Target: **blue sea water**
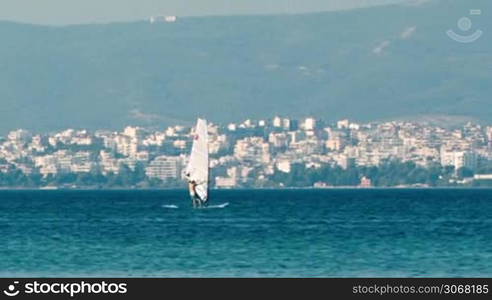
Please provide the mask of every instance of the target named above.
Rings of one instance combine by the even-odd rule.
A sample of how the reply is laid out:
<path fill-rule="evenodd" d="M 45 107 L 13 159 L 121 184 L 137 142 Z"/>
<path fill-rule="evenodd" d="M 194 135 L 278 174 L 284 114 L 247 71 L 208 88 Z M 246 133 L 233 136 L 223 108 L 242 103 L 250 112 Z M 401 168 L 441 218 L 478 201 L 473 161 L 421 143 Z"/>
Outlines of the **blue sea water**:
<path fill-rule="evenodd" d="M 192 210 L 187 191 L 180 190 L 148 191 L 0 191 L 0 276 L 9 277 L 33 276 L 52 277 L 86 276 L 95 277 L 331 277 L 435 277 L 492 277 L 492 190 L 460 190 L 450 189 L 402 190 L 398 189 L 350 190 L 332 190 L 258 190 L 212 191 L 212 200 L 215 204 L 230 202 L 229 206 L 223 209 Z"/>

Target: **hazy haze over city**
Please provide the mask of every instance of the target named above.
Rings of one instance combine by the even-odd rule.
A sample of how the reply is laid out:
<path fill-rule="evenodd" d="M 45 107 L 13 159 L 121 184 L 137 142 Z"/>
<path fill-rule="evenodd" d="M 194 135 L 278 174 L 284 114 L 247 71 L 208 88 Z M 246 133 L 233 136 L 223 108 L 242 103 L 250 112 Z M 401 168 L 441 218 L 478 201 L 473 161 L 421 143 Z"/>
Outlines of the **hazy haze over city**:
<path fill-rule="evenodd" d="M 104 1 L 98 6 L 92 1 L 72 1 L 72 7 L 47 0 L 41 8 L 36 2 L 22 1 L 1 1 L 0 16 L 11 19 L 58 24 L 70 22 L 112 21 L 135 18 L 142 21 L 54 27 L 0 21 L 2 44 L 0 51 L 0 120 L 0 135 L 19 128 L 41 132 L 71 128 L 117 130 L 128 125 L 158 127 L 180 124 L 191 125 L 199 115 L 217 123 L 235 122 L 239 119 L 263 119 L 277 114 L 295 118 L 314 117 L 333 122 L 345 118 L 362 122 L 388 120 L 426 120 L 447 126 L 462 125 L 470 120 L 489 125 L 492 121 L 490 69 L 492 43 L 488 37 L 492 24 L 486 13 L 491 4 L 490 0 L 439 0 L 406 2 L 414 4 L 383 5 L 310 14 L 180 17 L 185 14 L 269 12 L 280 8 L 269 1 L 247 6 L 237 2 L 226 11 L 227 6 L 210 3 L 205 8 L 194 4 L 175 6 L 175 11 L 148 1 L 136 5 Z M 289 7 L 288 13 L 329 8 L 308 0 L 302 6 L 284 1 L 282 7 Z M 466 36 L 483 33 L 475 42 L 466 44 L 458 42 L 447 35 L 449 30 Z M 345 6 L 331 0 L 331 8 L 380 3 L 372 1 L 349 1 Z M 457 21 L 467 15 L 471 26 L 466 33 L 458 27 Z M 178 15 L 170 21 L 150 22 L 154 15 Z M 470 15 L 471 8 L 483 10 L 483 14 Z M 24 10 L 16 3 L 25 3 Z M 177 2 L 166 2 L 168 7 Z"/>

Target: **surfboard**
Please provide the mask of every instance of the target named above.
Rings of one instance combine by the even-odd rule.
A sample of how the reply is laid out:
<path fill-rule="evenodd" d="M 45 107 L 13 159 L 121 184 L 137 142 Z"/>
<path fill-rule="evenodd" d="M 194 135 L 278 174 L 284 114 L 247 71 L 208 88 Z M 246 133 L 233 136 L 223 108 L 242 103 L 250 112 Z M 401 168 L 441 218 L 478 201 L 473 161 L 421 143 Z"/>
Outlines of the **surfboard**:
<path fill-rule="evenodd" d="M 216 205 L 211 205 L 205 206 L 199 209 L 220 209 L 225 208 L 230 205 L 229 204 L 227 201 L 226 203 L 224 203 Z M 176 205 L 163 205 L 160 207 L 168 209 L 177 209 L 180 207 Z"/>
<path fill-rule="evenodd" d="M 226 203 L 215 205 L 209 205 L 202 208 L 208 209 L 212 209 L 216 208 L 214 209 L 226 208 L 229 204 L 227 201 Z"/>
<path fill-rule="evenodd" d="M 174 209 L 180 208 L 176 205 L 162 205 L 163 208 Z"/>

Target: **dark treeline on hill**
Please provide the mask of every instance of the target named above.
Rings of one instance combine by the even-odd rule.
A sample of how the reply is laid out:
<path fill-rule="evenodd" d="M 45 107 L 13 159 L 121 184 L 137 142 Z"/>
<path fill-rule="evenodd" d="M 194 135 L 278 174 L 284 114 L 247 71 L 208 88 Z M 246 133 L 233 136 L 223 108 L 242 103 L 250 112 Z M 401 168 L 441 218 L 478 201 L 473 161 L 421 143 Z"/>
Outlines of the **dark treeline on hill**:
<path fill-rule="evenodd" d="M 413 5 L 391 5 L 352 10 L 299 15 L 204 17 L 180 18 L 173 24 L 141 22 L 54 27 L 0 22 L 0 135 L 18 127 L 43 132 L 65 128 L 114 129 L 128 125 L 157 126 L 191 123 L 200 115 L 214 122 L 233 122 L 247 118 L 260 119 L 276 114 L 285 115 L 295 118 L 310 115 L 331 121 L 346 118 L 361 121 L 406 118 L 417 116 L 462 116 L 477 120 L 492 121 L 491 93 L 492 40 L 485 30 L 492 28 L 492 18 L 485 15 L 473 17 L 473 31 L 480 29 L 486 34 L 476 42 L 465 45 L 452 40 L 444 33 L 449 29 L 456 29 L 456 21 L 470 10 L 470 2 L 462 0 L 432 0 Z M 490 5 L 490 0 L 474 0 L 472 6 L 486 10 Z"/>
<path fill-rule="evenodd" d="M 492 186 L 492 181 L 474 181 L 463 185 L 456 182 L 474 176 L 473 171 L 463 168 L 456 170 L 452 167 L 442 167 L 438 164 L 428 168 L 421 167 L 412 162 L 402 162 L 393 160 L 384 162 L 380 166 L 364 167 L 351 167 L 344 169 L 338 166 L 325 165 L 319 168 L 308 168 L 303 164 L 292 164 L 290 173 L 285 173 L 276 169 L 274 174 L 267 178 L 258 179 L 254 172 L 249 176 L 250 180 L 237 187 L 242 188 L 251 188 L 312 187 L 317 183 L 323 183 L 327 186 L 350 187 L 359 186 L 363 177 L 370 178 L 374 187 L 420 186 L 439 187 L 466 186 Z M 0 171 L 0 188 L 29 188 L 50 187 L 103 189 L 120 188 L 152 189 L 167 188 L 186 188 L 185 181 L 177 179 L 170 179 L 163 181 L 159 179 L 146 177 L 143 165 L 138 164 L 133 171 L 124 164 L 120 169 L 118 174 L 111 174 L 104 175 L 96 171 L 89 173 L 65 173 L 44 177 L 36 173 L 27 175 L 17 169 L 13 169 L 5 173 Z M 213 177 L 220 174 L 212 168 L 212 187 L 214 182 Z M 492 173 L 492 170 L 482 170 L 482 172 Z"/>
<path fill-rule="evenodd" d="M 145 171 L 142 165 L 137 164 L 134 171 L 125 165 L 121 166 L 118 174 L 109 173 L 111 174 L 104 175 L 97 171 L 89 173 L 61 173 L 44 177 L 38 173 L 29 174 L 27 175 L 19 170 L 14 169 L 6 173 L 0 173 L 0 187 L 7 188 L 28 188 L 49 187 L 82 188 L 104 189 L 115 188 L 182 188 L 186 187 L 185 182 L 177 179 L 169 179 L 164 181 L 156 178 L 149 178 L 145 175 Z"/>
<path fill-rule="evenodd" d="M 290 173 L 285 173 L 277 170 L 265 185 L 271 184 L 276 185 L 280 184 L 286 187 L 309 187 L 318 182 L 324 183 L 328 186 L 358 186 L 361 182 L 361 178 L 366 177 L 372 181 L 373 186 L 378 187 L 415 186 L 427 186 L 431 187 L 448 186 L 457 186 L 458 182 L 450 183 L 450 179 L 463 180 L 463 179 L 473 177 L 473 171 L 466 168 L 462 168 L 454 171 L 454 167 L 442 167 L 438 164 L 427 168 L 421 167 L 412 162 L 402 162 L 395 160 L 383 162 L 380 166 L 362 167 L 351 167 L 344 169 L 339 166 L 324 166 L 320 168 L 307 168 L 302 164 L 293 164 Z M 476 186 L 483 185 L 492 185 L 488 182 L 474 183 L 470 184 Z M 256 184 L 260 185 L 263 183 L 259 182 Z"/>
<path fill-rule="evenodd" d="M 339 166 L 326 166 L 319 168 L 307 168 L 302 164 L 294 164 L 290 173 L 285 173 L 278 171 L 270 178 L 274 182 L 283 183 L 285 186 L 298 187 L 312 186 L 315 182 L 322 182 L 332 186 L 359 186 L 362 177 L 370 178 L 374 186 L 380 186 L 378 187 L 405 185 L 424 184 L 431 186 L 437 186 L 440 182 L 439 176 L 446 175 L 450 178 L 454 170 L 437 167 L 428 169 L 416 166 L 414 163 L 402 163 L 394 161 L 385 163 L 380 166 L 366 167 L 351 167 L 344 169 Z"/>

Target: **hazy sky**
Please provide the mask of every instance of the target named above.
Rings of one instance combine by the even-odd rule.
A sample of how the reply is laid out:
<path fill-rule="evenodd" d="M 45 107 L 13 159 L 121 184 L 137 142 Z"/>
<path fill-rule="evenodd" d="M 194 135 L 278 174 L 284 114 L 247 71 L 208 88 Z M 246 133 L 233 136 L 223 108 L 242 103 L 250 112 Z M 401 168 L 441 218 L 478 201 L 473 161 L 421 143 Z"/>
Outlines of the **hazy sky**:
<path fill-rule="evenodd" d="M 275 13 L 294 13 L 346 9 L 356 7 L 403 1 L 405 0 L 0 0 L 0 19 L 41 24 L 68 24 L 135 20 L 147 18 L 151 15 L 219 15 L 242 14 Z"/>

